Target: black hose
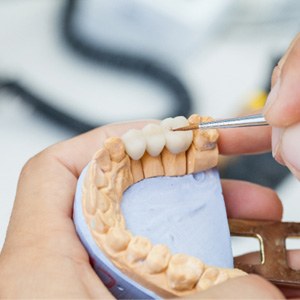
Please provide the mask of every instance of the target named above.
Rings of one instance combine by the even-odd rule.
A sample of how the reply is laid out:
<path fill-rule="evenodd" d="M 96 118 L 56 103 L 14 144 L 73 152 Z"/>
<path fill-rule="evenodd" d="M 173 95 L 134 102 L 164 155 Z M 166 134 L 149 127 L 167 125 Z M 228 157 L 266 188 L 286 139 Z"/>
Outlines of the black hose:
<path fill-rule="evenodd" d="M 52 103 L 44 99 L 36 94 L 26 87 L 25 87 L 20 83 L 16 81 L 10 80 L 0 81 L 0 89 L 6 90 L 10 93 L 19 97 L 26 103 L 32 106 L 38 112 L 48 119 L 55 122 L 60 125 L 66 128 L 75 134 L 76 134 L 88 131 L 97 126 L 96 124 L 91 124 L 79 119 L 49 103 Z"/>
<path fill-rule="evenodd" d="M 165 116 L 152 116 L 161 119 L 170 116 L 182 115 L 187 116 L 191 113 L 192 107 L 192 100 L 186 88 L 179 78 L 157 62 L 142 56 L 137 56 L 119 52 L 104 46 L 98 46 L 96 47 L 77 35 L 75 30 L 74 21 L 78 0 L 67 0 L 63 13 L 62 22 L 62 36 L 67 45 L 76 53 L 96 64 L 103 65 L 118 69 L 124 72 L 130 72 L 138 76 L 142 76 L 163 86 L 173 94 L 172 99 L 175 105 L 171 105 L 169 113 Z M 84 132 L 96 127 L 104 124 L 104 122 L 95 124 L 85 121 L 53 105 L 43 97 L 37 94 L 27 87 L 18 81 L 9 79 L 3 80 L 3 77 L 0 82 L 0 90 L 3 89 L 13 94 L 17 95 L 26 103 L 34 107 L 35 110 L 44 116 L 73 132 L 76 134 Z"/>
<path fill-rule="evenodd" d="M 157 62 L 141 55 L 133 55 L 121 52 L 103 45 L 98 45 L 96 46 L 78 35 L 76 33 L 74 24 L 75 20 L 76 10 L 78 7 L 78 0 L 67 0 L 66 9 L 64 10 L 63 21 L 63 39 L 66 41 L 73 51 L 83 56 L 94 63 L 108 66 L 126 72 L 131 72 L 139 76 L 141 75 L 163 86 L 173 94 L 172 100 L 175 102 L 170 109 L 171 109 L 167 115 L 157 117 L 160 119 L 171 116 L 183 115 L 188 117 L 192 110 L 192 101 L 189 93 L 180 79 L 165 67 L 161 65 Z"/>

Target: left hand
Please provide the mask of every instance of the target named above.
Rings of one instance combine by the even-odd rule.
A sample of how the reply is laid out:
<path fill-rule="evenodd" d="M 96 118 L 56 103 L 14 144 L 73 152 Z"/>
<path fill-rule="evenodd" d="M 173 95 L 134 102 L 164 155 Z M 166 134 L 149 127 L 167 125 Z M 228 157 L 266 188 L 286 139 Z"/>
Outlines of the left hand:
<path fill-rule="evenodd" d="M 93 154 L 102 146 L 105 139 L 109 136 L 119 136 L 130 128 L 143 128 L 147 121 L 119 124 L 102 127 L 67 141 L 55 145 L 41 152 L 31 159 L 24 167 L 20 176 L 15 202 L 4 246 L 0 258 L 0 298 L 92 298 L 109 299 L 113 298 L 98 277 L 90 265 L 88 255 L 77 236 L 72 219 L 73 200 L 78 177 L 84 167 L 90 160 Z M 227 209 L 228 217 L 280 220 L 282 215 L 282 206 L 275 192 L 269 189 L 245 182 L 223 181 L 223 190 Z M 243 298 L 247 297 L 265 298 L 282 297 L 279 291 L 266 281 L 256 276 L 249 276 L 234 279 L 198 295 L 198 297 L 215 298 Z M 238 153 L 263 151 L 270 147 L 270 130 L 246 130 L 241 129 L 221 132 L 220 145 L 220 151 L 224 154 L 234 154 Z"/>

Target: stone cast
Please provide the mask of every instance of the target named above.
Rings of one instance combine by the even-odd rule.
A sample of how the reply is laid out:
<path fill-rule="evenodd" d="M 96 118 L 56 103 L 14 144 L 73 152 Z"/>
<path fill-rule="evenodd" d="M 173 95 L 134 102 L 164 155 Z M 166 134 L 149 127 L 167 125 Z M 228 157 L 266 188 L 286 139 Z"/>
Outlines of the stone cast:
<path fill-rule="evenodd" d="M 198 258 L 184 254 L 172 254 L 166 245 L 159 244 L 153 245 L 147 237 L 135 236 L 126 229 L 126 223 L 120 208 L 120 204 L 124 191 L 133 184 L 146 178 L 161 176 L 180 176 L 210 169 L 217 165 L 218 155 L 217 141 L 219 133 L 213 129 L 203 131 L 199 130 L 182 132 L 178 131 L 173 133 L 172 129 L 194 123 L 209 121 L 211 118 L 193 115 L 188 119 L 183 117 L 167 118 L 159 124 L 150 124 L 139 130 L 134 129 L 130 130 L 121 137 L 111 137 L 106 140 L 103 146 L 94 156 L 90 164 L 84 181 L 82 201 L 85 218 L 94 239 L 101 250 L 117 268 L 134 280 L 162 297 L 185 296 L 203 290 L 228 279 L 247 274 L 240 270 L 220 268 L 206 265 Z"/>

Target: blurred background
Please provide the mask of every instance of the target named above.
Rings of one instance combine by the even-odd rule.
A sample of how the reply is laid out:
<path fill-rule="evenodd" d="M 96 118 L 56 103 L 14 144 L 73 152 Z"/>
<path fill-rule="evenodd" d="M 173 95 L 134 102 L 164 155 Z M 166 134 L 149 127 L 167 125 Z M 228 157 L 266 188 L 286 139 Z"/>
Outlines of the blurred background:
<path fill-rule="evenodd" d="M 0 250 L 3 244 L 6 230 L 14 199 L 18 177 L 22 167 L 28 159 L 49 145 L 68 138 L 97 126 L 112 122 L 145 118 L 159 118 L 196 113 L 217 118 L 234 116 L 241 113 L 249 113 L 263 107 L 269 88 L 272 69 L 299 30 L 300 20 L 300 0 L 163 0 L 0 0 L 0 128 L 1 146 L 0 165 Z M 223 159 L 220 170 L 222 177 L 249 180 L 277 189 L 285 207 L 284 220 L 300 221 L 299 183 L 285 169 L 274 162 L 270 154 Z M 234 239 L 234 254 L 240 254 L 246 249 L 258 249 L 258 243 Z M 288 246 L 295 247 L 293 240 Z"/>

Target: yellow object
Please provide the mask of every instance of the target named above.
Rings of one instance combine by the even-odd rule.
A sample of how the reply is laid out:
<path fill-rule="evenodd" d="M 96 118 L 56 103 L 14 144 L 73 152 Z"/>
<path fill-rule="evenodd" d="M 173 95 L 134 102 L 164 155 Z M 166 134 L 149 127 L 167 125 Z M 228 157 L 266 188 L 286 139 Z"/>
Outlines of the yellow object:
<path fill-rule="evenodd" d="M 250 101 L 246 106 L 246 110 L 254 111 L 262 109 L 264 107 L 267 97 L 268 94 L 264 91 L 258 91 L 252 96 Z"/>

